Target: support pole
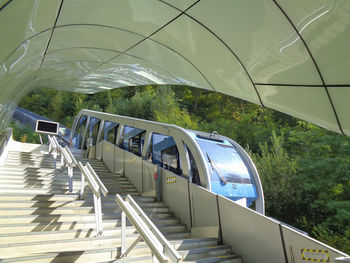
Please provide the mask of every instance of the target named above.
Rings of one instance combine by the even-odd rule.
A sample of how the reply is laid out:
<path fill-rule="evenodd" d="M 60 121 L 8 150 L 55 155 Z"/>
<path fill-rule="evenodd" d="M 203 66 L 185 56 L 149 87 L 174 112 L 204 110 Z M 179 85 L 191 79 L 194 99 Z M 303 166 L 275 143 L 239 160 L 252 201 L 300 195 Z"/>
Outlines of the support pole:
<path fill-rule="evenodd" d="M 121 216 L 121 255 L 125 255 L 124 254 L 126 251 L 126 215 L 124 211 L 122 211 Z"/>
<path fill-rule="evenodd" d="M 61 151 L 61 156 L 60 167 L 63 172 L 64 166 L 64 156 L 62 152 Z"/>
<path fill-rule="evenodd" d="M 156 200 L 158 201 L 162 201 L 162 178 L 161 169 L 159 164 L 157 164 L 156 169 L 157 169 L 156 172 L 157 175 L 155 180 Z"/>
<path fill-rule="evenodd" d="M 81 200 L 83 196 L 85 191 L 85 178 L 83 174 L 81 174 L 81 185 L 80 194 L 80 198 Z"/>
<path fill-rule="evenodd" d="M 39 134 L 40 142 L 42 146 L 44 144 L 42 138 L 41 134 Z"/>
<path fill-rule="evenodd" d="M 103 232 L 102 219 L 101 199 L 101 196 L 96 196 L 96 194 L 94 194 L 94 204 L 95 212 L 96 226 L 97 236 L 101 236 Z"/>
<path fill-rule="evenodd" d="M 53 154 L 54 162 L 53 164 L 55 170 L 57 166 L 57 149 L 55 149 Z"/>
<path fill-rule="evenodd" d="M 73 167 L 69 166 L 68 167 L 68 176 L 69 192 L 72 193 L 73 191 Z"/>

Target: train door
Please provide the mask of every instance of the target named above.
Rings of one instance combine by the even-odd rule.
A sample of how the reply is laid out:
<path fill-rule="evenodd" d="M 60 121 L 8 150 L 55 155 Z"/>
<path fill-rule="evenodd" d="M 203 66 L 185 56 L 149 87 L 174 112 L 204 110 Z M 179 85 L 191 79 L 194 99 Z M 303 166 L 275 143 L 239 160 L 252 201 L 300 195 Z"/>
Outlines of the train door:
<path fill-rule="evenodd" d="M 100 131 L 99 129 L 97 138 L 96 147 L 96 159 L 101 160 L 102 160 L 103 150 L 103 129 L 105 125 L 105 121 L 103 119 L 100 123 Z"/>
<path fill-rule="evenodd" d="M 153 161 L 153 157 L 152 159 L 153 153 L 153 135 L 149 134 L 149 136 L 147 136 L 149 140 L 147 148 L 145 157 L 143 161 L 143 195 L 146 196 L 156 196 L 155 179 L 156 174 L 157 170 L 157 166 Z"/>
<path fill-rule="evenodd" d="M 91 119 L 90 117 L 90 122 L 89 126 L 88 137 L 86 141 L 87 157 L 90 158 L 95 158 L 96 156 L 96 147 L 99 129 L 100 127 L 101 120 L 93 117 Z"/>
<path fill-rule="evenodd" d="M 104 121 L 104 127 L 101 135 L 102 139 L 103 145 L 102 159 L 103 161 L 109 169 L 110 171 L 114 171 L 115 150 L 116 147 L 115 142 L 116 144 L 117 133 L 119 125 L 120 124 L 108 121 Z"/>
<path fill-rule="evenodd" d="M 169 177 L 173 176 L 175 174 L 179 175 L 181 174 L 179 153 L 176 145 L 175 141 L 172 136 L 165 135 L 156 133 L 153 133 L 151 137 L 144 161 L 143 162 L 143 170 L 144 192 L 143 190 L 144 195 L 155 196 L 155 174 L 157 171 L 157 165 L 161 166 L 162 172 L 162 176 Z"/>
<path fill-rule="evenodd" d="M 81 116 L 78 122 L 77 127 L 75 130 L 74 135 L 72 141 L 72 145 L 73 143 L 74 148 L 78 149 L 82 149 L 82 143 L 85 130 L 87 121 L 87 116 L 83 115 L 84 116 Z"/>
<path fill-rule="evenodd" d="M 144 144 L 146 131 L 145 130 L 129 126 L 124 126 L 122 135 L 121 137 L 120 146 L 124 151 L 124 169 L 125 175 L 134 185 L 138 190 L 138 191 L 142 192 L 142 151 Z"/>

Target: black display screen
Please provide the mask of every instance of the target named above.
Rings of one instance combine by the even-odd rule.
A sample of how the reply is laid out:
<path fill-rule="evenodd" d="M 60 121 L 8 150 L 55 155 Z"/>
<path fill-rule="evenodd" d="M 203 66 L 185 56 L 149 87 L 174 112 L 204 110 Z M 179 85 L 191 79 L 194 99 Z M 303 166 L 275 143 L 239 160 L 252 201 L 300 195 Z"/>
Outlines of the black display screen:
<path fill-rule="evenodd" d="M 58 123 L 50 122 L 42 120 L 38 120 L 37 122 L 36 131 L 37 132 L 41 133 L 54 134 L 58 134 Z"/>

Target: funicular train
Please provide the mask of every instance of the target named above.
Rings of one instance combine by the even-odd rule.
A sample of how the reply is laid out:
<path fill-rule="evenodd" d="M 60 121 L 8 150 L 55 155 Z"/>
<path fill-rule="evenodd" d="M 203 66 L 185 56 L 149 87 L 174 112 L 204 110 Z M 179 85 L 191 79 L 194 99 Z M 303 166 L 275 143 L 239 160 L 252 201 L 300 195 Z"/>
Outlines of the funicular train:
<path fill-rule="evenodd" d="M 77 116 L 74 122 L 71 135 L 72 144 L 79 149 L 86 150 L 89 157 L 100 159 L 108 166 L 111 171 L 121 174 L 127 177 L 143 195 L 155 195 L 155 180 L 158 165 L 167 175 L 175 174 L 185 178 L 192 183 L 233 200 L 243 206 L 254 208 L 258 212 L 264 215 L 264 201 L 262 185 L 257 171 L 254 164 L 249 156 L 241 146 L 231 139 L 220 135 L 215 132 L 211 133 L 189 130 L 173 125 L 88 110 L 82 110 Z"/>

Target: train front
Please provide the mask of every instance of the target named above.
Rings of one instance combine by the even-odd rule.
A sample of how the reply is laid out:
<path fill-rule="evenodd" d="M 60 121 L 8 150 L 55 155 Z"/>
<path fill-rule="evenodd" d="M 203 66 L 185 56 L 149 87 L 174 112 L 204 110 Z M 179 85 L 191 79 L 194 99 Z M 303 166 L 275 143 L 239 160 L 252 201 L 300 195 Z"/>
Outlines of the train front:
<path fill-rule="evenodd" d="M 263 200 L 263 194 L 259 177 L 254 165 L 246 152 L 236 143 L 230 139 L 215 133 L 210 134 L 196 131 L 187 131 L 194 139 L 196 141 L 209 168 L 209 175 L 207 175 L 211 191 L 226 197 L 244 206 L 248 207 L 255 206 L 253 205 L 260 195 Z"/>

